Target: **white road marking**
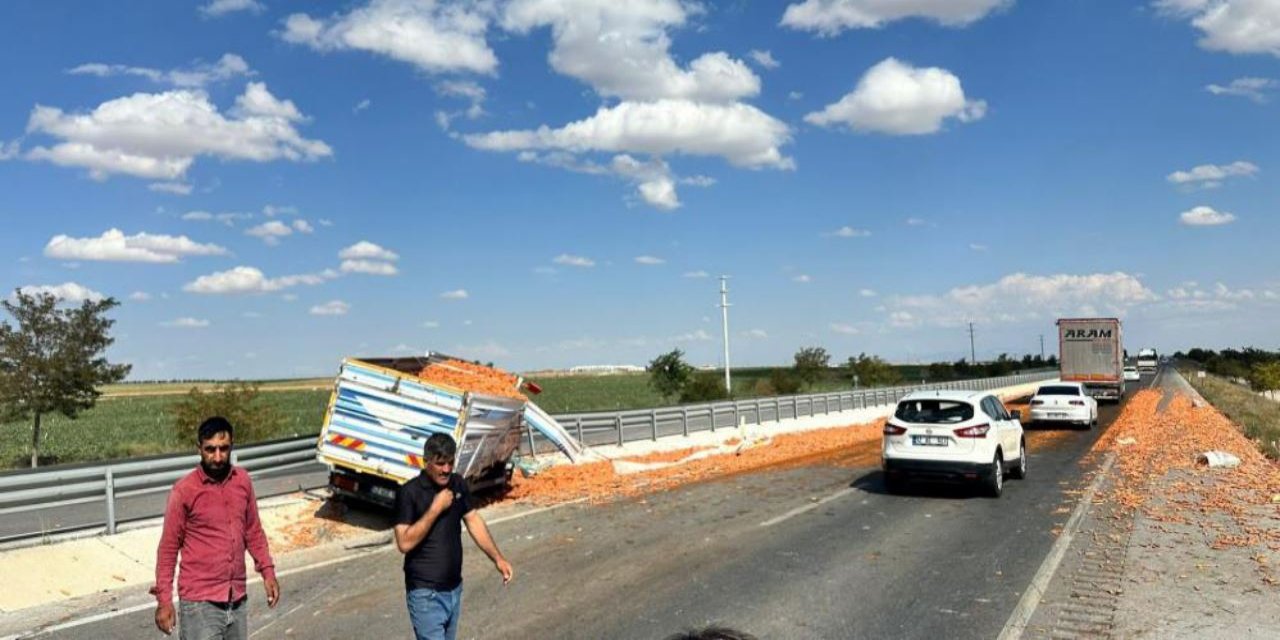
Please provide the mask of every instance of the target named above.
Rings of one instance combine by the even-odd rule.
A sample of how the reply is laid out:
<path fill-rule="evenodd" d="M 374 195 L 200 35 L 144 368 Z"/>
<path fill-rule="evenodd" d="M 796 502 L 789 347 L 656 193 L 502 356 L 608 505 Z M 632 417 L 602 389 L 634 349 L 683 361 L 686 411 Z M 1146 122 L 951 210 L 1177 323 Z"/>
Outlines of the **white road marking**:
<path fill-rule="evenodd" d="M 1110 453 L 1085 492 L 1080 498 L 1072 514 L 1066 523 L 1061 534 L 1054 544 L 1006 623 L 997 640 L 1019 640 L 1025 630 L 1073 539 L 1078 530 L 1084 514 L 1092 504 L 1095 495 L 1101 483 L 1110 470 L 1116 458 L 1115 453 Z"/>
<path fill-rule="evenodd" d="M 774 525 L 796 516 L 812 510 L 828 502 L 858 491 L 857 488 L 849 487 L 816 501 L 790 511 L 769 520 L 763 522 L 758 526 L 765 527 Z"/>

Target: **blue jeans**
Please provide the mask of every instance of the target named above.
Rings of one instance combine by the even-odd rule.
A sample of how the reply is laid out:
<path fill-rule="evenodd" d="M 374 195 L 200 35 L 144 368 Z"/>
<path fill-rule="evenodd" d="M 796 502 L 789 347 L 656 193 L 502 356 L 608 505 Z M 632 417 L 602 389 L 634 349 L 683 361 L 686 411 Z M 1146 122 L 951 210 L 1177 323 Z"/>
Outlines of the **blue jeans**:
<path fill-rule="evenodd" d="M 415 589 L 408 591 L 406 597 L 410 620 L 417 640 L 455 640 L 461 610 L 462 584 L 450 591 L 440 591 L 424 588 Z"/>

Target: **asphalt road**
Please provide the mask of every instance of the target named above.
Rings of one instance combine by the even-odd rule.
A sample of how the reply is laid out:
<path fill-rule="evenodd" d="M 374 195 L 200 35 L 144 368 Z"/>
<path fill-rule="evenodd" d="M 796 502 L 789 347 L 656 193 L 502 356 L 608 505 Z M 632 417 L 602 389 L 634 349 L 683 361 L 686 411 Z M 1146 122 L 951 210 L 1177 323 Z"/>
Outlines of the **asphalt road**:
<path fill-rule="evenodd" d="M 515 582 L 505 587 L 480 551 L 467 542 L 464 572 L 465 598 L 459 638 L 663 638 L 682 629 L 715 623 L 741 629 L 762 638 L 996 638 L 1054 541 L 1054 529 L 1064 524 L 1091 463 L 1084 455 L 1119 412 L 1115 406 L 1102 406 L 1099 429 L 1032 434 L 1028 480 L 1006 482 L 1004 497 L 992 500 L 964 487 L 920 486 L 907 495 L 886 495 L 878 469 L 812 465 L 737 476 L 601 506 L 570 505 L 493 526 L 494 535 L 517 570 Z M 259 585 L 251 588 L 253 638 L 408 637 L 399 554 L 390 548 L 354 560 L 284 577 L 284 599 L 275 610 L 265 609 Z M 151 611 L 141 611 L 58 632 L 64 638 L 149 637 L 155 633 Z"/>

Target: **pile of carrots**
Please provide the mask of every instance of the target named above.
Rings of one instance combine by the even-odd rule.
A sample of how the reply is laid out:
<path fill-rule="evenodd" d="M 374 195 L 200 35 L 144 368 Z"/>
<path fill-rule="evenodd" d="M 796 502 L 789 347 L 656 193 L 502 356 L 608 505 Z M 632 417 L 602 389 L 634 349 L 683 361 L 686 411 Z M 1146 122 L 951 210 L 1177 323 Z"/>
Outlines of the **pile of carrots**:
<path fill-rule="evenodd" d="M 515 398 L 522 400 L 527 400 L 526 396 L 520 392 L 518 388 L 520 381 L 517 376 L 494 368 L 454 359 L 429 364 L 418 373 L 418 377 L 431 382 L 457 389 L 495 396 Z"/>

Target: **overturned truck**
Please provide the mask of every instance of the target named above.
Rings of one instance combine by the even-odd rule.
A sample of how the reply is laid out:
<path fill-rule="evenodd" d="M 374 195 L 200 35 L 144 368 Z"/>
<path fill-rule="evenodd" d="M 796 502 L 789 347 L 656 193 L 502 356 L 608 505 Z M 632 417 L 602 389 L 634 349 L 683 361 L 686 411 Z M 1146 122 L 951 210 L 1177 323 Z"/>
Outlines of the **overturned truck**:
<path fill-rule="evenodd" d="M 467 480 L 474 491 L 509 483 L 515 456 L 523 439 L 535 432 L 553 443 L 573 462 L 583 454 L 582 446 L 551 417 L 526 398 L 524 391 L 537 392 L 537 387 L 510 373 L 434 352 L 422 357 L 346 358 L 340 365 L 317 444 L 317 459 L 330 468 L 330 488 L 336 495 L 385 506 L 393 506 L 398 488 L 418 475 L 424 466 L 423 445 L 432 433 L 450 434 L 459 445 L 454 471 Z"/>

